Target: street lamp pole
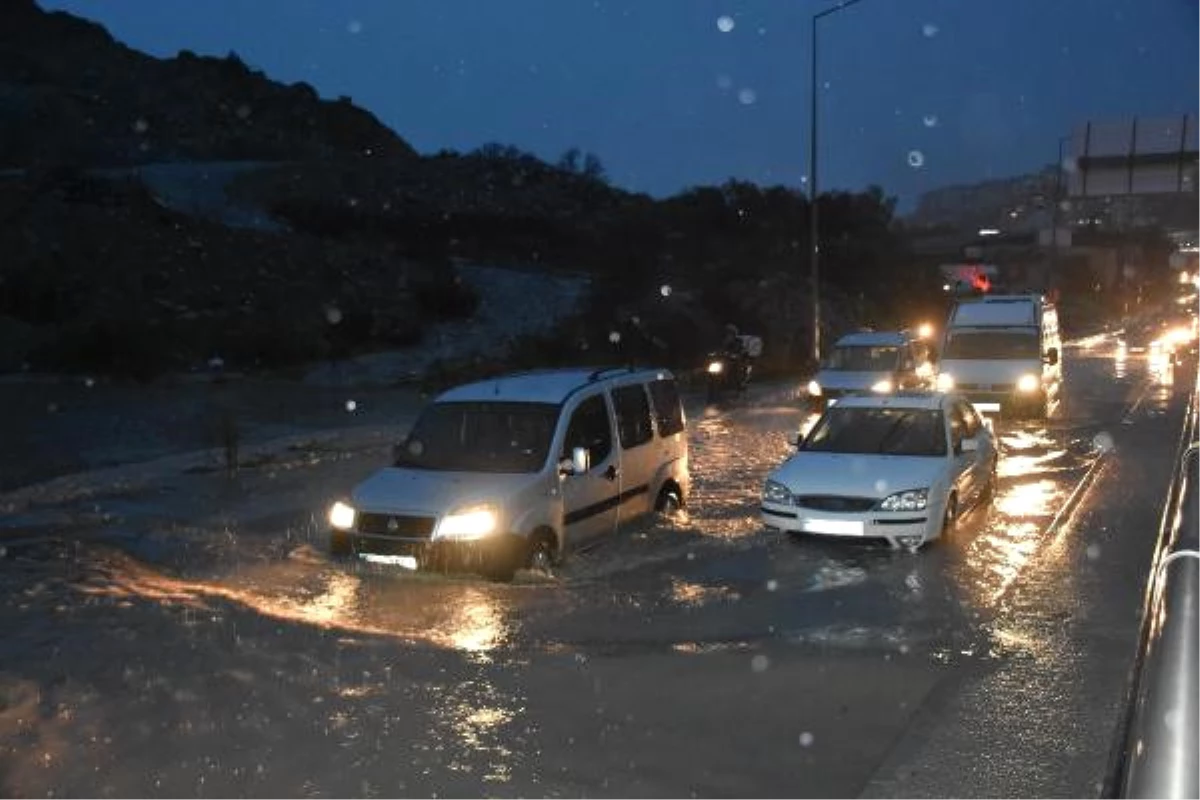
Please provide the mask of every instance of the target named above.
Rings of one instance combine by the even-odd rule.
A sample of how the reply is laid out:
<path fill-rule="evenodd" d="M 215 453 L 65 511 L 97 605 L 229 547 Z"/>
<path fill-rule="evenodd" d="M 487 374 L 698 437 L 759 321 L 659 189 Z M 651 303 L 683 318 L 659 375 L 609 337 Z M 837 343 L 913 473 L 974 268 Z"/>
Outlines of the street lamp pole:
<path fill-rule="evenodd" d="M 814 361 L 819 364 L 821 355 L 820 329 L 821 319 L 819 256 L 820 246 L 819 242 L 817 201 L 818 195 L 818 54 L 817 41 L 818 21 L 822 18 L 862 1 L 860 0 L 843 0 L 836 5 L 813 15 L 811 19 L 810 119 L 809 180 L 809 259 L 811 286 L 813 327 L 812 336 Z"/>
<path fill-rule="evenodd" d="M 1064 144 L 1072 138 L 1068 136 L 1059 136 L 1058 141 L 1058 159 L 1056 163 L 1055 186 L 1052 207 L 1051 232 L 1052 237 L 1050 270 L 1046 280 L 1048 289 L 1053 287 L 1054 280 L 1058 278 L 1059 262 L 1059 213 L 1062 200 L 1062 186 L 1064 151 Z"/>

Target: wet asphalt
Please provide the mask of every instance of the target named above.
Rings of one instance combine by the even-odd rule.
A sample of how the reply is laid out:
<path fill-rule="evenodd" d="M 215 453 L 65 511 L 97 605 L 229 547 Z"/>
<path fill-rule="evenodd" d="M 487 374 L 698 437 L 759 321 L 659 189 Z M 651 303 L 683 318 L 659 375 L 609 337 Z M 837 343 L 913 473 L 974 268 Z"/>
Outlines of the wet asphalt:
<path fill-rule="evenodd" d="M 1122 357 L 1109 338 L 1095 337 L 1067 351 L 1065 397 L 1046 422 L 999 420 L 1000 484 L 993 504 L 966 514 L 954 535 L 915 554 L 867 544 L 792 538 L 763 529 L 756 510 L 762 479 L 787 453 L 804 417 L 790 387 L 770 385 L 725 406 L 688 405 L 694 490 L 685 516 L 641 525 L 570 559 L 552 576 L 522 574 L 509 586 L 464 575 L 410 574 L 391 565 L 329 561 L 320 516 L 324 503 L 387 461 L 387 432 L 339 443 L 294 447 L 229 477 L 217 470 L 193 470 L 27 500 L 20 510 L 31 526 L 13 534 L 0 562 L 12 590 L 0 619 L 0 789 L 5 795 L 540 796 L 1093 796 L 1098 793 L 1136 640 L 1141 600 L 1186 396 L 1196 378 L 1136 356 Z"/>

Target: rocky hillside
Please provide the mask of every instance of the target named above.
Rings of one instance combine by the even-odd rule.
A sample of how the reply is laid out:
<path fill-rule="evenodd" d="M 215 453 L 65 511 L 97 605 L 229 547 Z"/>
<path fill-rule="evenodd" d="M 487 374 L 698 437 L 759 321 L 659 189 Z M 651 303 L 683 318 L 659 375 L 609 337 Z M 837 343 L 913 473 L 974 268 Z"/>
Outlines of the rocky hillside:
<path fill-rule="evenodd" d="M 344 156 L 392 158 L 414 157 L 413 148 L 366 111 L 347 100 L 322 101 L 308 84 L 282 85 L 247 67 L 234 53 L 224 58 L 198 57 L 185 51 L 170 59 L 157 59 L 117 43 L 103 27 L 62 12 L 45 13 L 31 0 L 0 1 L 0 167 L 18 168 L 39 165 L 105 166 L 175 160 L 316 159 Z"/>

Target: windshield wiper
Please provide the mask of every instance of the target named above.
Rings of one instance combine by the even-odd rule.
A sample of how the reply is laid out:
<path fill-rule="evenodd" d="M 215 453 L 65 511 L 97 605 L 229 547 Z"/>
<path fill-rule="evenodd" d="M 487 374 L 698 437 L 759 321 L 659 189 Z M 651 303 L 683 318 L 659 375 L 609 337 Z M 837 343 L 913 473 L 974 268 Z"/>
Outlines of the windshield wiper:
<path fill-rule="evenodd" d="M 899 431 L 901 426 L 913 417 L 913 412 L 905 412 L 896 421 L 892 423 L 884 434 L 880 439 L 878 449 L 878 454 L 887 454 L 885 447 L 886 443 Z"/>

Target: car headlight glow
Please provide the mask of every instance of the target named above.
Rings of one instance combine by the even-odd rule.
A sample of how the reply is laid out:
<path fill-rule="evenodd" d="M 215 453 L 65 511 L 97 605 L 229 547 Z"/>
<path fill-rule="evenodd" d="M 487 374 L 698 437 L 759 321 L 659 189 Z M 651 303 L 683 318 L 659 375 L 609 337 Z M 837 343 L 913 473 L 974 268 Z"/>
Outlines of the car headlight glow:
<path fill-rule="evenodd" d="M 1030 374 L 1026 374 L 1019 377 L 1016 385 L 1019 392 L 1026 393 L 1031 393 L 1037 391 L 1040 387 L 1040 380 L 1036 375 Z"/>
<path fill-rule="evenodd" d="M 461 509 L 444 516 L 438 524 L 434 537 L 467 540 L 481 539 L 493 533 L 497 530 L 498 514 L 494 507 L 485 505 Z"/>
<path fill-rule="evenodd" d="M 955 383 L 953 376 L 948 373 L 940 373 L 937 377 L 936 382 L 936 386 L 939 391 L 947 392 L 953 390 Z"/>
<path fill-rule="evenodd" d="M 328 514 L 328 520 L 330 525 L 334 528 L 340 530 L 349 530 L 353 528 L 356 520 L 356 512 L 353 507 L 341 501 L 336 501 L 330 508 Z"/>
<path fill-rule="evenodd" d="M 879 509 L 886 511 L 921 511 L 927 507 L 928 499 L 928 489 L 916 489 L 892 494 L 879 503 Z"/>
<path fill-rule="evenodd" d="M 719 374 L 723 372 L 724 366 L 723 362 L 719 361 L 711 361 L 707 367 L 707 372 L 711 374 Z"/>
<path fill-rule="evenodd" d="M 894 387 L 891 380 L 884 379 L 873 384 L 871 388 L 873 392 L 881 394 L 887 394 L 892 392 Z"/>
<path fill-rule="evenodd" d="M 793 495 L 789 488 L 782 483 L 772 480 L 767 480 L 764 486 L 762 497 L 763 501 L 773 503 L 790 505 L 793 501 Z"/>
<path fill-rule="evenodd" d="M 822 396 L 823 392 L 821 385 L 815 380 L 810 380 L 806 387 L 809 395 L 814 397 L 818 397 Z"/>

